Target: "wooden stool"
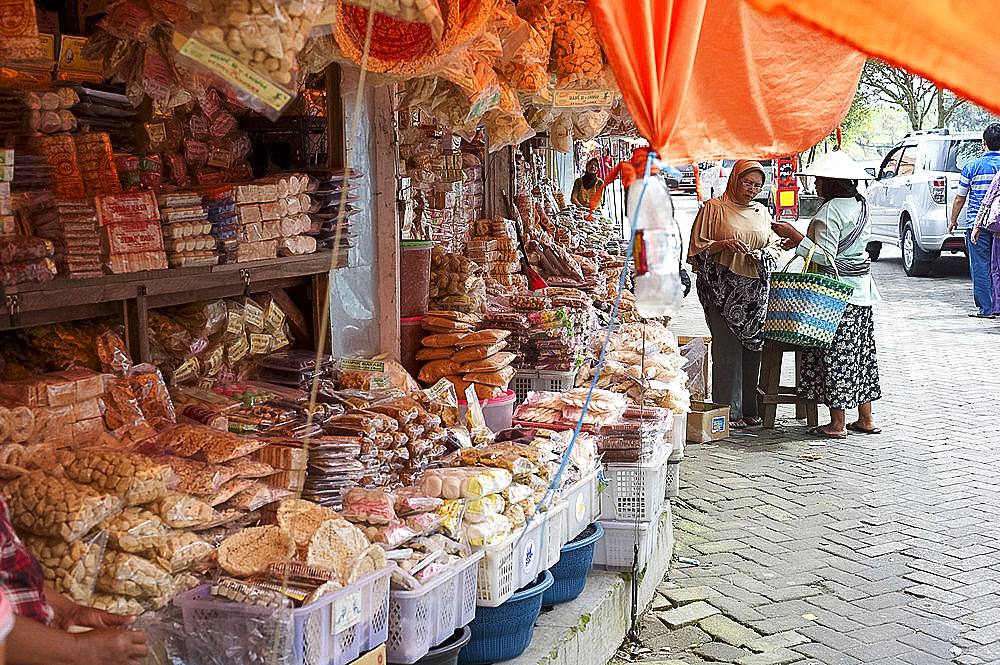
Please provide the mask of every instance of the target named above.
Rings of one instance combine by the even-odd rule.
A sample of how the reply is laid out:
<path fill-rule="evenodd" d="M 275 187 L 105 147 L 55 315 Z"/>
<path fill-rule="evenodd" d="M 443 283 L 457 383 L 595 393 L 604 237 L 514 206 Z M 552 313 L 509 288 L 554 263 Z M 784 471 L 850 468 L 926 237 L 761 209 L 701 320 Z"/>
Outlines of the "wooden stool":
<path fill-rule="evenodd" d="M 760 378 L 758 389 L 758 398 L 764 427 L 772 429 L 775 425 L 777 404 L 796 404 L 796 419 L 805 419 L 810 427 L 818 425 L 817 401 L 799 397 L 797 389 L 801 370 L 801 357 L 802 347 L 766 339 L 762 352 Z M 780 386 L 783 356 L 787 351 L 795 354 L 795 386 Z"/>

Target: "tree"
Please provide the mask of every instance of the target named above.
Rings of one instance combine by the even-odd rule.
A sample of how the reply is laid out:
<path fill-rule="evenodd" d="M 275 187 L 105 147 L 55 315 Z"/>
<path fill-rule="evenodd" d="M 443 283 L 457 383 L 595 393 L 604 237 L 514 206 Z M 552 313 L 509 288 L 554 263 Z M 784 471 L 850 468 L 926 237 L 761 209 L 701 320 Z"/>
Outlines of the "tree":
<path fill-rule="evenodd" d="M 949 128 L 956 131 L 981 131 L 988 125 L 995 122 L 1000 122 L 1000 117 L 973 103 L 968 103 L 961 106 L 951 117 L 948 124 Z"/>
<path fill-rule="evenodd" d="M 946 127 L 953 114 L 967 102 L 950 92 L 940 88 L 928 80 L 879 60 L 869 58 L 863 67 L 859 89 L 860 93 L 872 104 L 886 103 L 900 108 L 906 113 L 912 130 L 920 130 L 933 120 L 935 127 Z"/>

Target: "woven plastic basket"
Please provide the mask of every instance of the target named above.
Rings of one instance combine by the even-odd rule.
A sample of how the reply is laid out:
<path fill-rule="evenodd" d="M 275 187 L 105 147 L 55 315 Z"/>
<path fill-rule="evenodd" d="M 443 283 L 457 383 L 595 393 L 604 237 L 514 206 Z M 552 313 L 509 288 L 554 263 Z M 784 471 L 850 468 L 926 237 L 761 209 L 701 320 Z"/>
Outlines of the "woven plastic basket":
<path fill-rule="evenodd" d="M 830 348 L 835 333 L 854 288 L 835 279 L 818 274 L 806 272 L 811 262 L 815 246 L 810 249 L 802 273 L 792 273 L 787 271 L 795 257 L 787 264 L 784 271 L 771 273 L 767 318 L 765 322 L 764 336 L 769 339 L 805 347 Z M 830 264 L 839 278 L 833 258 L 824 251 Z"/>

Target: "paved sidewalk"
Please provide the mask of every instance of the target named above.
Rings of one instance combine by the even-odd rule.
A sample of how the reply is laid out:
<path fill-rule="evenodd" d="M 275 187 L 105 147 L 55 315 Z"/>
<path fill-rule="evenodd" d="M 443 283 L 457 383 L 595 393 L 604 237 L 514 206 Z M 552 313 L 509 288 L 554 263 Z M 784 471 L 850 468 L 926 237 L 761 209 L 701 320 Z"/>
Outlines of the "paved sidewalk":
<path fill-rule="evenodd" d="M 965 316 L 972 309 L 971 288 L 961 258 L 944 258 L 935 266 L 940 275 L 925 280 L 904 277 L 896 250 L 886 247 L 873 272 L 887 300 L 876 308 L 877 342 L 884 398 L 874 406 L 884 435 L 853 435 L 845 441 L 817 441 L 804 434 L 805 422 L 792 420 L 789 406 L 776 431 L 687 447 L 681 467 L 680 499 L 675 501 L 675 556 L 696 559 L 697 565 L 673 561 L 648 614 L 642 620 L 641 645 L 625 645 L 615 662 L 776 664 L 785 663 L 915 665 L 1000 663 L 1000 352 L 1000 321 L 979 321 Z M 696 297 L 689 297 L 673 330 L 701 335 L 704 327 Z"/>

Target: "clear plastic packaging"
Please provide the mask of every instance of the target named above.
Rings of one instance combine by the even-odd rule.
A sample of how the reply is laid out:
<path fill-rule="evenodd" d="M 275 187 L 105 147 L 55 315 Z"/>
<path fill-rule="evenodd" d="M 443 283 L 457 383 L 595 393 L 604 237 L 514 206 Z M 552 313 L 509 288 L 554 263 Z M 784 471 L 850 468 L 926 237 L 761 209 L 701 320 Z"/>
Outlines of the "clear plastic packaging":
<path fill-rule="evenodd" d="M 313 23 L 323 6 L 317 0 L 282 0 L 275 3 L 245 2 L 235 4 L 221 0 L 201 0 L 196 3 L 201 22 L 184 25 L 176 30 L 173 42 L 178 61 L 200 72 L 207 74 L 244 104 L 272 120 L 276 120 L 295 95 L 297 72 L 296 55 L 302 50 Z"/>
<path fill-rule="evenodd" d="M 70 543 L 78 541 L 95 526 L 122 509 L 122 499 L 110 494 L 102 494 L 92 488 L 63 479 L 54 478 L 41 471 L 31 471 L 6 484 L 4 490 L 13 523 L 20 529 L 40 536 L 59 537 Z"/>
<path fill-rule="evenodd" d="M 196 528 L 205 526 L 217 520 L 218 514 L 212 507 L 205 502 L 188 495 L 172 492 L 149 505 L 151 511 L 158 515 L 163 522 L 172 528 Z"/>
<path fill-rule="evenodd" d="M 151 512 L 140 507 L 128 507 L 118 514 L 102 523 L 100 527 L 108 533 L 108 544 L 111 548 L 128 553 L 141 554 L 152 551 L 163 542 L 170 531 L 158 516 Z"/>
<path fill-rule="evenodd" d="M 58 591 L 77 603 L 91 604 L 97 579 L 109 534 L 103 531 L 98 531 L 75 543 L 70 544 L 60 539 L 26 535 L 24 542 L 41 565 L 47 581 Z"/>
<path fill-rule="evenodd" d="M 194 563 L 211 555 L 213 551 L 213 546 L 192 532 L 184 531 L 175 531 L 159 542 L 155 549 L 157 563 L 171 573 L 176 573 L 186 570 Z"/>
<path fill-rule="evenodd" d="M 107 549 L 104 555 L 97 581 L 97 589 L 106 593 L 126 595 L 141 598 L 156 598 L 170 588 L 172 579 L 167 572 L 149 560 L 134 555 Z"/>

